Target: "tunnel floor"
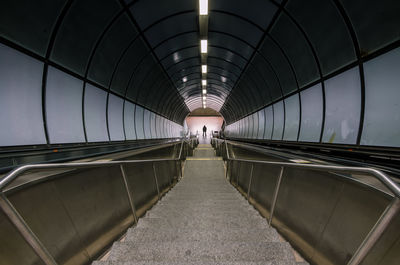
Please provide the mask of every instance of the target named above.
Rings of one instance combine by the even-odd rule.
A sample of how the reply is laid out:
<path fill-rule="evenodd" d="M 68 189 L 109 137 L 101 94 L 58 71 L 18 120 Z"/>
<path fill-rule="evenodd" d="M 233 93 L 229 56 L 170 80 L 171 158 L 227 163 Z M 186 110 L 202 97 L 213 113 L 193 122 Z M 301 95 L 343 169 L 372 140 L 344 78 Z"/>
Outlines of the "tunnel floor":
<path fill-rule="evenodd" d="M 215 156 L 215 150 L 208 144 L 200 144 L 194 153 L 193 157 L 187 159 L 183 179 L 157 203 L 144 217 L 140 219 L 137 226 L 129 229 L 125 239 L 114 244 L 106 260 L 93 262 L 93 265 L 164 264 L 245 264 L 292 265 L 308 264 L 303 262 L 296 262 L 294 252 L 288 242 L 283 242 L 276 230 L 268 227 L 268 223 L 235 189 L 225 178 L 223 160 Z"/>

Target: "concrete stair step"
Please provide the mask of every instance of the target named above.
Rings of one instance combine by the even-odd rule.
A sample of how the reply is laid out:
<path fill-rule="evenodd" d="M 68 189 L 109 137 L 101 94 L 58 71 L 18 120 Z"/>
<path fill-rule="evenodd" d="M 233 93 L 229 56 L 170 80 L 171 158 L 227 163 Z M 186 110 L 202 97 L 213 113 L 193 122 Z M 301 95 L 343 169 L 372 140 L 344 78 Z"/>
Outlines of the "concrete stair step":
<path fill-rule="evenodd" d="M 180 211 L 170 210 L 170 211 L 160 208 L 147 212 L 144 218 L 167 218 L 165 219 L 172 218 L 193 219 L 195 213 L 195 218 L 200 219 L 211 217 L 222 219 L 238 219 L 250 221 L 257 220 L 264 220 L 264 218 L 256 212 L 248 211 L 244 212 L 240 211 L 235 212 L 233 211 L 230 212 L 212 211 L 205 212 L 205 211 L 196 212 L 192 211 Z"/>
<path fill-rule="evenodd" d="M 96 261 L 91 264 L 94 265 L 299 265 L 294 262 L 282 261 L 272 261 L 252 262 L 242 261 L 238 262 L 232 261 L 231 262 L 227 261 L 216 262 L 216 261 L 211 260 L 209 261 L 153 261 Z"/>
<path fill-rule="evenodd" d="M 165 214 L 171 213 L 171 215 L 178 215 L 178 213 L 182 215 L 203 216 L 207 214 L 211 216 L 214 214 L 218 215 L 231 216 L 237 215 L 252 216 L 257 218 L 261 216 L 258 211 L 251 207 L 241 207 L 242 209 L 241 213 L 239 213 L 238 207 L 231 207 L 229 208 L 217 206 L 212 208 L 208 207 L 196 207 L 196 208 L 189 206 L 184 207 L 184 206 L 177 207 L 163 206 L 156 206 L 151 209 L 151 213 L 164 215 Z"/>
<path fill-rule="evenodd" d="M 294 263 L 294 257 L 289 243 L 273 242 L 217 242 L 213 241 L 207 242 L 203 242 L 183 241 L 172 244 L 168 242 L 155 242 L 146 243 L 126 242 L 118 242 L 113 244 L 109 259 L 116 261 L 175 261 L 194 261 L 207 263 L 214 262 L 223 262 L 232 261 L 237 262 L 242 261 L 251 262 L 258 261 L 263 262 L 282 261 Z"/>
<path fill-rule="evenodd" d="M 217 232 L 206 229 L 190 229 L 180 228 L 176 229 L 156 230 L 149 228 L 143 228 L 138 227 L 129 229 L 125 241 L 148 242 L 152 241 L 163 242 L 189 241 L 190 242 L 194 241 L 205 242 L 216 241 L 255 242 L 280 242 L 279 236 L 275 229 L 271 228 L 259 229 L 254 229 L 250 228 L 245 230 L 233 230 Z"/>
<path fill-rule="evenodd" d="M 215 231 L 218 231 L 230 229 L 246 229 L 249 227 L 262 229 L 268 227 L 268 222 L 262 219 L 260 220 L 255 219 L 250 222 L 247 220 L 243 221 L 239 219 L 231 220 L 226 220 L 218 218 L 211 218 L 198 219 L 194 218 L 190 219 L 182 219 L 178 218 L 174 219 L 170 218 L 169 219 L 159 218 L 143 218 L 138 221 L 137 227 L 149 228 L 166 229 L 180 228 L 203 229 L 211 229 Z"/>

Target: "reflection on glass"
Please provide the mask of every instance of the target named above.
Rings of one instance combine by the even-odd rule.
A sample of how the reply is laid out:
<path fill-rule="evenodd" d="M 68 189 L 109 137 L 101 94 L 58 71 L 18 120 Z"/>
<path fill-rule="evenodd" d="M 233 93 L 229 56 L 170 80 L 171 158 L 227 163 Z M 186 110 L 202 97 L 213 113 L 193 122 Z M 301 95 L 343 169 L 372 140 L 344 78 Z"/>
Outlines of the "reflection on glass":
<path fill-rule="evenodd" d="M 301 126 L 300 130 L 299 141 L 312 142 L 319 142 L 320 138 L 322 121 L 323 117 L 323 102 L 322 87 L 320 83 L 314 86 L 305 90 L 300 93 L 301 99 L 302 114 L 301 119 Z"/>
<path fill-rule="evenodd" d="M 279 102 L 274 104 L 273 106 L 274 110 L 274 122 L 273 127 L 274 125 L 272 139 L 275 140 L 282 140 L 284 124 L 284 108 L 283 101 L 279 101 Z"/>
<path fill-rule="evenodd" d="M 84 102 L 85 125 L 86 129 L 87 137 L 88 142 L 94 142 L 109 141 L 107 129 L 106 116 L 106 107 L 107 93 L 100 89 L 89 84 L 86 84 Z"/>
<path fill-rule="evenodd" d="M 12 49 L 0 44 L 0 122 L 1 126 L 0 133 L 0 146 L 26 145 L 39 144 L 46 144 L 46 141 L 43 124 L 42 109 L 42 96 L 41 92 L 42 82 L 42 74 L 43 64 L 40 62 L 28 56 L 22 54 Z"/>
<path fill-rule="evenodd" d="M 400 47 L 390 52 L 365 63 L 364 67 L 365 79 L 365 107 L 364 126 L 361 141 L 361 145 L 372 145 L 400 147 L 400 106 L 399 102 L 400 98 Z"/>
<path fill-rule="evenodd" d="M 108 121 L 110 137 L 111 141 L 118 141 L 125 140 L 125 138 L 123 128 L 123 99 L 119 97 L 118 97 L 111 94 L 109 95 L 108 110 Z"/>
<path fill-rule="evenodd" d="M 135 123 L 135 105 L 132 103 L 128 101 L 125 101 L 124 114 L 124 120 L 126 139 L 129 140 L 136 140 Z"/>
<path fill-rule="evenodd" d="M 358 66 L 330 79 L 325 82 L 326 107 L 324 133 L 323 138 L 323 142 L 327 143 L 356 144 L 359 126 L 361 106 L 361 98 L 360 79 Z"/>
<path fill-rule="evenodd" d="M 284 140 L 293 141 L 297 141 L 297 136 L 298 134 L 300 113 L 299 99 L 298 94 L 296 94 L 284 100 L 285 106 L 285 121 Z"/>
<path fill-rule="evenodd" d="M 52 67 L 49 67 L 47 76 L 46 97 L 46 117 L 50 143 L 68 143 L 85 142 L 84 132 L 82 118 L 82 107 L 83 83 L 84 82 Z"/>

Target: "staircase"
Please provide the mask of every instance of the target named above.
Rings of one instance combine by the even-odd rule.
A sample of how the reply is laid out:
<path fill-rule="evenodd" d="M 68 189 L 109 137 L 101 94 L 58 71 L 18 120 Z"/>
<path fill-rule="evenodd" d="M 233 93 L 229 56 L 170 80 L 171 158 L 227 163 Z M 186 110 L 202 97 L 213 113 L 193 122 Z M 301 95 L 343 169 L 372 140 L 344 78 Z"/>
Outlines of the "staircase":
<path fill-rule="evenodd" d="M 216 156 L 210 145 L 202 144 L 196 149 L 193 157 L 187 160 L 183 179 L 152 208 L 144 217 L 140 219 L 137 225 L 129 230 L 124 240 L 114 244 L 106 260 L 93 262 L 93 265 L 133 265 L 152 264 L 156 265 L 173 264 L 191 264 L 195 265 L 206 264 L 237 265 L 293 265 L 308 264 L 303 262 L 297 264 L 292 249 L 288 242 L 283 242 L 274 228 L 269 228 L 267 222 L 227 181 L 224 177 L 224 165 L 222 160 Z"/>

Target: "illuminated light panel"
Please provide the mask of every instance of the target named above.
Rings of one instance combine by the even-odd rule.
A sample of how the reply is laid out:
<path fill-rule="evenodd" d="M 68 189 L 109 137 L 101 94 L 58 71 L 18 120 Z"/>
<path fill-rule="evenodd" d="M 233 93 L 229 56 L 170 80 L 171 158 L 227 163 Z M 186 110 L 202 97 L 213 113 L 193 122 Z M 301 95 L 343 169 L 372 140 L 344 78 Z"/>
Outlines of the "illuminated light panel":
<path fill-rule="evenodd" d="M 205 90 L 204 88 L 202 91 L 203 94 L 206 94 L 207 92 L 206 88 Z"/>
<path fill-rule="evenodd" d="M 205 86 L 207 85 L 207 80 L 202 79 L 204 80 L 202 80 L 202 85 Z"/>
<path fill-rule="evenodd" d="M 208 0 L 199 0 L 199 11 L 200 15 L 208 15 Z"/>
<path fill-rule="evenodd" d="M 205 101 L 206 100 L 206 96 L 203 96 L 203 100 Z"/>
<path fill-rule="evenodd" d="M 207 53 L 207 49 L 208 41 L 206 40 L 201 40 L 201 53 Z"/>
<path fill-rule="evenodd" d="M 207 73 L 207 65 L 202 65 L 202 73 Z"/>
<path fill-rule="evenodd" d="M 227 81 L 226 77 L 222 76 L 221 77 L 221 81 L 225 83 Z"/>
<path fill-rule="evenodd" d="M 187 83 L 187 77 L 183 77 L 182 81 L 185 83 L 186 81 Z"/>

